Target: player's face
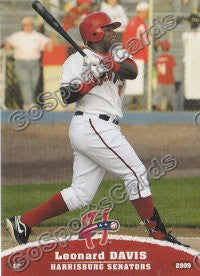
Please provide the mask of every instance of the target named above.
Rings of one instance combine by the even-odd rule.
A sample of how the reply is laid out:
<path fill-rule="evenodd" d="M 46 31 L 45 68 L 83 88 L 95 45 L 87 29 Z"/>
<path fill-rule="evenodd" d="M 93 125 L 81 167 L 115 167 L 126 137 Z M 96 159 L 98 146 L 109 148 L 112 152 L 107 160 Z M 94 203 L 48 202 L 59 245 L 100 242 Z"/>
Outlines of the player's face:
<path fill-rule="evenodd" d="M 110 26 L 103 27 L 104 32 L 105 30 L 105 35 L 103 41 L 102 40 L 104 48 L 108 51 L 112 45 L 116 42 L 116 31 L 115 33 L 114 29 L 112 25 Z"/>

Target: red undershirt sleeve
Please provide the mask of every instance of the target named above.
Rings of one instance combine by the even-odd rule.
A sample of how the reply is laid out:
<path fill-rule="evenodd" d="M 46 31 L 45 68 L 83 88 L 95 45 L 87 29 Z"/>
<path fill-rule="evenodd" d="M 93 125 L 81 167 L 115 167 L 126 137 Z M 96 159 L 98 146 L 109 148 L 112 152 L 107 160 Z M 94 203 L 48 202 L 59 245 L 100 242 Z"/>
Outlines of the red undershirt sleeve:
<path fill-rule="evenodd" d="M 83 82 L 81 85 L 79 92 L 80 94 L 84 96 L 86 94 L 93 88 L 97 86 L 97 83 L 95 82 L 89 82 L 91 83 L 87 82 Z"/>

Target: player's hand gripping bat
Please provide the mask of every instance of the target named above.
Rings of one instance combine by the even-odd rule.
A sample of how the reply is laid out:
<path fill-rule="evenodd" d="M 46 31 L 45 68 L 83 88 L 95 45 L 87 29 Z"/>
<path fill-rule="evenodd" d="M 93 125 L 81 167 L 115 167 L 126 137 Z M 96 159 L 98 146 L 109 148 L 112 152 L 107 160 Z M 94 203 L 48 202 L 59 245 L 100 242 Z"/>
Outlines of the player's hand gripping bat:
<path fill-rule="evenodd" d="M 92 74 L 93 72 L 94 77 L 98 79 L 105 76 L 106 68 L 101 68 L 101 66 L 99 66 L 99 61 L 95 63 L 91 61 L 83 51 L 77 44 L 67 33 L 58 22 L 50 12 L 37 0 L 36 0 L 32 2 L 32 6 L 35 11 L 55 30 L 74 47 L 84 58 L 84 65 L 86 65 L 92 69 L 91 67 L 95 65 L 95 68 L 94 73 L 91 69 Z"/>
<path fill-rule="evenodd" d="M 86 55 L 83 51 L 72 38 L 71 38 L 54 17 L 38 0 L 34 0 L 32 4 L 33 9 L 54 29 L 55 30 L 65 39 L 80 53 L 83 57 L 86 57 Z"/>

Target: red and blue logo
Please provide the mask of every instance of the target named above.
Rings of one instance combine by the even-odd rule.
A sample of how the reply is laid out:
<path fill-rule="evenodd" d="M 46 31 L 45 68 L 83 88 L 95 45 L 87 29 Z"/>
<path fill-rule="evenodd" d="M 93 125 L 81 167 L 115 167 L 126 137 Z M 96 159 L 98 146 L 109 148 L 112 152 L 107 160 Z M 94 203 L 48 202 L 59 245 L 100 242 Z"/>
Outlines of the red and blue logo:
<path fill-rule="evenodd" d="M 96 210 L 87 213 L 82 216 L 81 220 L 83 228 L 82 229 L 79 233 L 79 239 L 85 239 L 86 245 L 88 249 L 92 249 L 94 248 L 94 244 L 92 240 L 92 236 L 93 236 L 98 232 L 102 232 L 102 237 L 99 244 L 103 245 L 107 244 L 108 236 L 108 231 L 116 231 L 119 229 L 120 225 L 118 221 L 116 220 L 109 220 L 109 215 L 110 209 L 104 209 L 102 215 L 102 221 L 97 222 L 95 223 L 94 221 L 97 215 L 98 211 Z"/>

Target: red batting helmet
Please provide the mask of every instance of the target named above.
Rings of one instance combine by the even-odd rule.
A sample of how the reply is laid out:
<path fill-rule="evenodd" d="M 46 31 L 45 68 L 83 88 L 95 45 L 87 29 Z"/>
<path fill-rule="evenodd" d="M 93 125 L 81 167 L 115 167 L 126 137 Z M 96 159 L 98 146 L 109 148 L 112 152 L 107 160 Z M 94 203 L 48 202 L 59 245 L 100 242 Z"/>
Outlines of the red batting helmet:
<path fill-rule="evenodd" d="M 79 28 L 84 44 L 87 44 L 87 42 L 98 42 L 102 40 L 104 38 L 105 34 L 104 30 L 101 28 L 103 27 L 112 25 L 114 29 L 115 29 L 121 26 L 121 23 L 119 22 L 112 22 L 111 18 L 105 13 L 103 12 L 94 12 L 85 17 L 81 23 Z"/>

